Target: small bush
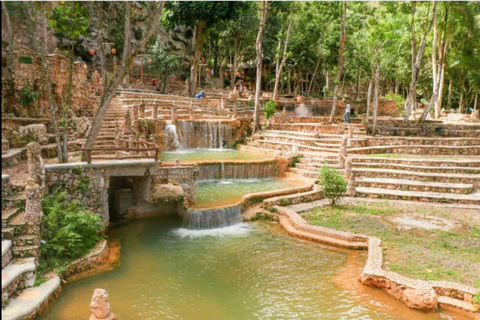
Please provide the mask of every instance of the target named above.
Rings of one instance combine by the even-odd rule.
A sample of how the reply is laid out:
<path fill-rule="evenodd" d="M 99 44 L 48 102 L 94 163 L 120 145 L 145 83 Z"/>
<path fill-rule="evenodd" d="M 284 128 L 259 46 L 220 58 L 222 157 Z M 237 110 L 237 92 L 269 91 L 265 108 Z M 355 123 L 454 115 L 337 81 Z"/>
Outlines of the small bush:
<path fill-rule="evenodd" d="M 277 106 L 273 99 L 270 99 L 263 107 L 263 111 L 264 109 L 266 119 L 268 119 L 272 116 L 274 115 L 275 111 Z"/>
<path fill-rule="evenodd" d="M 289 166 L 290 167 L 296 167 L 296 165 L 299 161 L 301 157 L 300 155 L 298 156 L 293 157 L 291 162 Z"/>
<path fill-rule="evenodd" d="M 284 198 L 280 200 L 280 205 L 283 206 L 287 206 L 291 204 L 291 203 L 290 199 Z"/>
<path fill-rule="evenodd" d="M 40 267 L 45 272 L 50 270 L 54 270 L 61 274 L 70 262 L 88 253 L 96 244 L 101 238 L 98 233 L 102 230 L 100 223 L 101 217 L 88 211 L 82 202 L 76 201 L 66 201 L 65 197 L 66 192 L 55 191 L 44 198 L 42 203 L 42 207 L 44 214 L 42 224 L 42 238 L 45 242 L 41 248 L 41 253 L 42 257 Z"/>
<path fill-rule="evenodd" d="M 18 102 L 20 104 L 23 106 L 28 106 L 32 103 L 39 98 L 38 93 L 35 92 L 31 90 L 28 86 L 24 86 L 20 92 L 19 93 L 20 98 Z"/>
<path fill-rule="evenodd" d="M 320 170 L 320 179 L 319 184 L 323 187 L 323 191 L 326 197 L 330 199 L 330 204 L 333 206 L 342 198 L 347 190 L 347 182 L 343 175 L 339 174 L 336 169 L 328 165 L 324 165 Z"/>
<path fill-rule="evenodd" d="M 480 292 L 477 292 L 475 296 L 474 295 L 472 302 L 473 300 L 473 304 L 476 311 L 480 309 Z"/>
<path fill-rule="evenodd" d="M 396 105 L 397 110 L 402 111 L 404 111 L 404 107 L 405 101 L 401 95 L 399 94 L 391 93 L 389 93 L 385 95 L 384 98 L 394 100 Z"/>

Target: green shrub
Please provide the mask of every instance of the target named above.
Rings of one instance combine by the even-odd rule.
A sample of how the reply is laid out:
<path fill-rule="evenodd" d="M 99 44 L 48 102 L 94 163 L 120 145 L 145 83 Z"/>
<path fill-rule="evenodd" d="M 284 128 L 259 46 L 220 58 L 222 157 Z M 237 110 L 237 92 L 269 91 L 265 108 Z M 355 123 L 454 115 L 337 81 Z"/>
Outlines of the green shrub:
<path fill-rule="evenodd" d="M 28 106 L 32 103 L 39 98 L 38 93 L 37 93 L 33 91 L 27 86 L 25 85 L 19 93 L 20 98 L 18 102 L 20 104 L 23 106 Z"/>
<path fill-rule="evenodd" d="M 102 228 L 100 223 L 101 217 L 88 211 L 82 202 L 76 201 L 67 201 L 65 198 L 66 192 L 60 192 L 57 190 L 47 196 L 43 199 L 42 206 L 44 214 L 42 224 L 42 238 L 45 242 L 41 248 L 41 254 L 42 256 L 40 268 L 44 271 L 54 270 L 61 273 L 70 262 L 88 253 L 96 244 L 101 238 L 99 234 Z"/>
<path fill-rule="evenodd" d="M 289 166 L 290 167 L 296 167 L 296 165 L 299 161 L 301 157 L 300 155 L 293 157 L 291 162 Z"/>
<path fill-rule="evenodd" d="M 337 172 L 335 168 L 332 167 L 325 164 L 320 170 L 320 179 L 319 184 L 323 187 L 323 191 L 326 197 L 330 199 L 330 204 L 333 206 L 342 198 L 347 190 L 347 182 L 343 175 Z"/>
<path fill-rule="evenodd" d="M 480 309 L 480 292 L 477 292 L 473 298 L 472 303 L 473 301 L 474 308 L 477 312 L 478 309 Z"/>
<path fill-rule="evenodd" d="M 263 111 L 264 109 L 266 119 L 268 119 L 272 116 L 274 115 L 275 111 L 277 106 L 273 99 L 270 99 L 263 107 Z"/>
<path fill-rule="evenodd" d="M 280 200 L 280 206 L 287 206 L 291 204 L 291 203 L 290 199 L 286 198 L 284 198 Z"/>
<path fill-rule="evenodd" d="M 405 101 L 402 96 L 403 95 L 393 93 L 389 93 L 384 96 L 385 99 L 390 99 L 395 101 L 396 106 L 397 110 L 402 111 L 404 111 L 404 107 Z"/>

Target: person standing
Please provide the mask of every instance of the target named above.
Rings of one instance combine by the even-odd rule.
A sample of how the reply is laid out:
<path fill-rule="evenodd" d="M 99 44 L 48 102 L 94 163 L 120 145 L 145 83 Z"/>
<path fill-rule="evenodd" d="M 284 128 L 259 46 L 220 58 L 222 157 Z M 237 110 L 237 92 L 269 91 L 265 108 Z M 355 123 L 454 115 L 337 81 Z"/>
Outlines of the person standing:
<path fill-rule="evenodd" d="M 347 104 L 345 108 L 345 110 L 344 119 L 345 123 L 350 123 L 350 116 L 351 110 L 351 106 L 349 102 L 347 102 Z"/>

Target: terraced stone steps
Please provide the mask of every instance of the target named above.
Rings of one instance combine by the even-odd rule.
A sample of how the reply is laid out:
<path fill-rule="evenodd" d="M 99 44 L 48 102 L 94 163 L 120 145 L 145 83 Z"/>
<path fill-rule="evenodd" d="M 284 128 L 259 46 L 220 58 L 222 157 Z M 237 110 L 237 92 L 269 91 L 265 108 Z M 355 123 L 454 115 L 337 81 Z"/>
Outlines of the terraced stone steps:
<path fill-rule="evenodd" d="M 410 200 L 430 202 L 439 202 L 448 203 L 453 202 L 457 203 L 480 204 L 480 193 L 476 192 L 471 194 L 456 194 L 433 192 L 413 191 L 393 190 L 380 188 L 358 187 L 357 186 L 356 191 L 357 196 L 375 198 L 383 198 L 403 200 Z"/>
<path fill-rule="evenodd" d="M 6 267 L 2 269 L 2 303 L 7 299 L 17 290 L 27 288 L 33 286 L 36 276 L 36 264 L 33 258 L 28 258 L 26 259 L 16 259 L 11 261 Z M 3 314 L 2 317 L 3 320 Z"/>
<path fill-rule="evenodd" d="M 11 249 L 12 245 L 12 241 L 10 240 L 2 240 L 2 245 L 1 243 L 2 249 L 2 269 L 3 269 L 9 264 L 12 259 L 12 253 Z"/>
<path fill-rule="evenodd" d="M 380 178 L 405 179 L 412 180 L 428 181 L 437 182 L 458 183 L 473 184 L 475 188 L 480 188 L 480 174 L 467 174 L 445 173 L 428 173 L 403 170 L 384 169 L 372 168 L 358 168 L 354 166 L 352 170 L 355 174 L 357 178 L 361 177 Z"/>
<path fill-rule="evenodd" d="M 395 163 L 377 163 L 373 162 L 363 163 L 359 163 L 354 161 L 355 168 L 368 168 L 391 169 L 399 169 L 418 172 L 431 173 L 450 173 L 473 174 L 480 174 L 480 167 L 466 167 L 444 166 L 431 166 L 415 165 Z"/>
<path fill-rule="evenodd" d="M 435 182 L 425 182 L 413 180 L 401 179 L 391 179 L 369 178 L 356 178 L 356 184 L 357 188 L 360 187 L 379 188 L 391 190 L 416 191 L 444 193 L 465 194 L 473 193 L 474 189 L 472 184 L 449 183 Z"/>
<path fill-rule="evenodd" d="M 458 167 L 480 167 L 480 160 L 470 159 L 464 159 L 460 160 L 452 159 L 445 160 L 437 159 L 415 158 L 388 158 L 376 157 L 360 156 L 356 156 L 352 159 L 354 163 L 371 163 L 369 162 L 379 163 L 417 165 L 424 166 L 430 166 L 447 167 L 451 166 Z"/>
<path fill-rule="evenodd" d="M 438 298 L 438 302 L 441 308 L 446 309 L 453 309 L 453 310 L 457 309 L 467 311 L 472 313 L 476 311 L 472 303 L 466 302 L 466 301 L 453 298 L 446 296 L 439 296 Z"/>
<path fill-rule="evenodd" d="M 324 148 L 311 146 L 302 144 L 286 142 L 279 141 L 261 140 L 255 140 L 254 142 L 254 146 L 266 149 L 283 150 L 291 150 L 294 146 L 298 146 L 298 150 L 301 151 L 309 151 L 328 152 L 335 153 L 336 151 L 330 148 Z"/>
<path fill-rule="evenodd" d="M 294 131 L 309 132 L 313 133 L 317 130 L 321 134 L 344 134 L 347 129 L 348 129 L 348 125 L 341 125 L 337 124 L 333 125 L 313 123 L 273 123 L 271 126 L 273 130 L 286 131 Z M 362 124 L 351 124 L 355 130 L 353 132 L 355 136 L 361 135 L 366 135 L 366 132 Z"/>
<path fill-rule="evenodd" d="M 17 296 L 11 299 L 7 307 L 2 310 L 2 320 L 14 320 L 32 318 L 36 312 L 49 298 L 52 295 L 60 288 L 61 282 L 60 278 L 57 276 L 36 287 L 25 289 Z"/>
<path fill-rule="evenodd" d="M 404 154 L 417 154 L 440 155 L 480 155 L 480 145 L 470 146 L 443 146 L 421 145 L 394 145 L 390 146 L 376 146 L 353 148 L 348 149 L 349 153 L 360 154 L 383 154 L 387 153 Z"/>

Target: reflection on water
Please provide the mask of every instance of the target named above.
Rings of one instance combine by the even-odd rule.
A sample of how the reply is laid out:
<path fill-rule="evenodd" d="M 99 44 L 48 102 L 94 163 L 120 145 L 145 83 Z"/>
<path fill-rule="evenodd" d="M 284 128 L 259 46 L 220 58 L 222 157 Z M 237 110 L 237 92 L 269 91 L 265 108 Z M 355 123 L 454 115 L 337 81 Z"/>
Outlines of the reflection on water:
<path fill-rule="evenodd" d="M 257 154 L 249 152 L 241 151 L 233 149 L 188 149 L 186 150 L 181 150 L 173 152 L 163 152 L 161 155 L 161 160 L 167 162 L 174 162 L 177 158 L 180 162 L 193 161 L 200 161 L 213 160 L 217 161 L 228 160 L 262 160 L 273 159 L 272 155 L 261 154 Z"/>
<path fill-rule="evenodd" d="M 266 319 L 441 319 L 438 314 L 414 313 L 420 317 L 402 316 L 402 307 L 393 315 L 386 312 L 386 308 L 378 308 L 360 298 L 333 279 L 345 266 L 348 259 L 348 253 L 296 240 L 287 236 L 276 227 L 270 232 L 268 226 L 261 224 L 242 224 L 223 229 L 203 231 L 180 230 L 182 224 L 179 219 L 165 219 L 136 221 L 117 230 L 120 235 L 122 246 L 122 264 L 116 269 L 79 282 L 67 285 L 51 310 L 40 319 L 53 320 L 85 320 L 90 316 L 89 304 L 94 288 L 104 288 L 109 292 L 112 311 L 122 319 L 225 319 L 229 320 Z M 364 251 L 358 259 L 365 259 Z"/>

